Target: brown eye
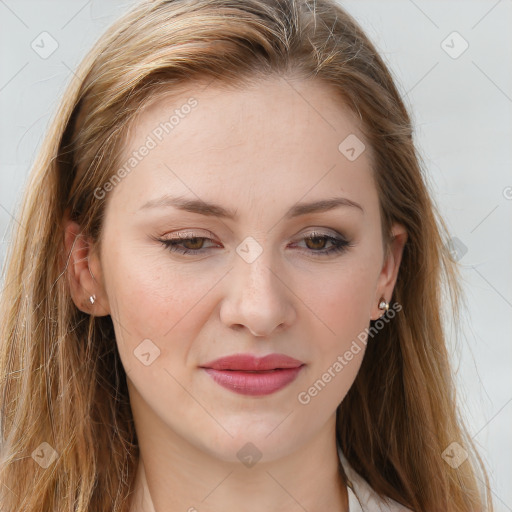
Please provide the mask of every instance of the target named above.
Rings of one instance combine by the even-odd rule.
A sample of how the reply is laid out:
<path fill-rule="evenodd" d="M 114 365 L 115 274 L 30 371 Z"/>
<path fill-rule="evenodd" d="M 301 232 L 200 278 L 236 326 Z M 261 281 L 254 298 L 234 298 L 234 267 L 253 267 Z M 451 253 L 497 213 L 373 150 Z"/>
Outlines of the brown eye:
<path fill-rule="evenodd" d="M 205 238 L 198 237 L 196 238 L 192 238 L 183 240 L 182 243 L 184 246 L 188 245 L 190 250 L 196 250 L 201 249 L 204 242 Z"/>
<path fill-rule="evenodd" d="M 199 254 L 205 252 L 209 247 L 204 248 L 205 241 L 212 241 L 212 239 L 207 237 L 190 237 L 180 236 L 180 237 L 165 239 L 158 239 L 169 251 L 181 254 Z"/>
<path fill-rule="evenodd" d="M 301 239 L 305 244 L 308 253 L 320 257 L 342 252 L 352 245 L 344 238 L 331 236 L 320 233 L 313 232 L 308 236 Z M 205 237 L 194 237 L 178 236 L 180 237 L 165 239 L 158 239 L 169 251 L 181 254 L 202 254 L 214 246 L 204 247 L 206 241 L 214 242 L 211 238 Z M 331 248 L 326 245 L 331 243 Z"/>
<path fill-rule="evenodd" d="M 324 248 L 327 241 L 327 237 L 319 236 L 313 236 L 315 237 L 311 237 L 305 238 L 306 241 L 311 243 L 306 243 L 309 249 L 320 250 Z"/>
<path fill-rule="evenodd" d="M 310 250 L 306 251 L 316 256 L 324 256 L 337 253 L 340 253 L 346 250 L 351 244 L 344 238 L 340 235 L 339 237 L 335 237 L 320 233 L 315 232 L 308 234 L 310 235 L 301 239 L 305 241 L 306 248 Z M 326 244 L 330 243 L 331 247 L 326 248 Z"/>

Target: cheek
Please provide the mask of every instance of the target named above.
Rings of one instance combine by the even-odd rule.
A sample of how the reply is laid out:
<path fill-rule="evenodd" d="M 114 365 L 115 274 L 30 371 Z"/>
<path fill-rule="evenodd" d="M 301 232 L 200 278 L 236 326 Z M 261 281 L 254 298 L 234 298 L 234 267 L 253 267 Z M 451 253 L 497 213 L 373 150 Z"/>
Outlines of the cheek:
<path fill-rule="evenodd" d="M 306 384 L 297 400 L 303 405 L 312 404 L 320 409 L 331 410 L 342 401 L 356 377 L 363 359 L 366 347 L 366 334 L 370 321 L 370 313 L 374 294 L 375 273 L 366 261 L 360 260 L 349 266 L 349 262 L 337 271 L 317 276 L 315 288 L 303 283 L 301 295 L 307 297 L 307 308 L 303 314 L 311 315 L 308 310 L 313 312 L 318 320 L 313 323 L 314 328 L 310 334 L 315 343 L 311 351 L 312 362 L 307 375 Z"/>
<path fill-rule="evenodd" d="M 116 263 L 116 267 L 109 276 L 111 293 L 108 300 L 112 299 L 112 305 L 114 320 L 120 324 L 120 328 L 124 335 L 134 339 L 142 337 L 157 337 L 166 324 L 171 321 L 167 313 L 180 307 L 180 303 L 175 294 L 167 296 L 163 293 L 161 275 L 147 266 L 131 265 L 127 258 L 119 258 Z"/>
<path fill-rule="evenodd" d="M 307 297 L 307 306 L 324 322 L 327 332 L 331 333 L 336 340 L 345 340 L 349 337 L 357 335 L 360 330 L 368 326 L 375 292 L 375 272 L 362 262 L 352 265 L 347 265 L 337 270 L 319 276 L 313 281 L 317 284 L 313 287 L 305 282 L 301 285 L 302 291 L 301 296 Z"/>
<path fill-rule="evenodd" d="M 141 256 L 136 256 L 136 249 L 122 253 L 118 251 L 105 258 L 109 270 L 107 284 L 108 293 L 120 356 L 127 374 L 133 370 L 140 371 L 141 367 L 140 354 L 150 352 L 149 360 L 154 358 L 153 371 L 158 367 L 182 367 L 186 364 L 188 352 L 194 339 L 198 337 L 201 328 L 207 320 L 208 293 L 220 278 L 210 273 L 200 275 L 191 273 L 185 265 L 177 266 L 162 262 L 163 258 L 153 258 L 141 251 Z"/>

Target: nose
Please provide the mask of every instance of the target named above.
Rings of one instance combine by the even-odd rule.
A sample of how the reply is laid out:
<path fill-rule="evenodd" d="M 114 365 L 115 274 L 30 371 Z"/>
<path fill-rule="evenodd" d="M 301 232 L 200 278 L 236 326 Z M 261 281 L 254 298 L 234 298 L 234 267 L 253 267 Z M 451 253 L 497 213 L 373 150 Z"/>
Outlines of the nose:
<path fill-rule="evenodd" d="M 277 329 L 283 329 L 291 325 L 295 317 L 295 308 L 293 302 L 294 295 L 286 284 L 287 280 L 281 266 L 276 264 L 273 260 L 269 251 L 264 250 L 255 260 L 249 263 L 242 258 L 237 256 L 234 265 L 225 284 L 227 291 L 221 306 L 220 315 L 222 323 L 232 329 L 248 329 L 252 335 L 262 337 L 270 336 Z"/>

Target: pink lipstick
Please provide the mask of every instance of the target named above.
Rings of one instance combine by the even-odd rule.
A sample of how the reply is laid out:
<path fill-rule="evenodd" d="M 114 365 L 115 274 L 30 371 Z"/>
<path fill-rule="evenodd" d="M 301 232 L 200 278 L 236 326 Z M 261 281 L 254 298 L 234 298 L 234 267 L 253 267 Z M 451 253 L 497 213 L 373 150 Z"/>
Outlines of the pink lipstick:
<path fill-rule="evenodd" d="M 235 354 L 235 355 L 223 357 L 200 366 L 220 385 L 236 393 L 254 396 L 271 394 L 283 388 L 292 382 L 298 375 L 301 369 L 305 364 L 298 360 L 282 354 L 270 354 L 261 358 L 248 354 Z"/>

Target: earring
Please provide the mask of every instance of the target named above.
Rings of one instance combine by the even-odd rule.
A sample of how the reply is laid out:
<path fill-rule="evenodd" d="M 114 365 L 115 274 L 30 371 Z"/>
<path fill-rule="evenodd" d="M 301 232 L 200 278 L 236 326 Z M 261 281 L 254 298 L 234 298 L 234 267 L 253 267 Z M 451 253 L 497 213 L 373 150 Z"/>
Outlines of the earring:
<path fill-rule="evenodd" d="M 378 308 L 381 310 L 385 310 L 386 313 L 389 309 L 389 303 L 383 298 L 382 297 L 379 303 Z"/>
<path fill-rule="evenodd" d="M 90 303 L 93 305 L 94 305 L 96 298 L 96 296 L 95 295 L 91 295 L 89 298 Z"/>

